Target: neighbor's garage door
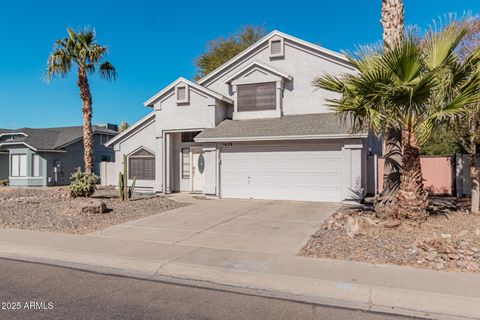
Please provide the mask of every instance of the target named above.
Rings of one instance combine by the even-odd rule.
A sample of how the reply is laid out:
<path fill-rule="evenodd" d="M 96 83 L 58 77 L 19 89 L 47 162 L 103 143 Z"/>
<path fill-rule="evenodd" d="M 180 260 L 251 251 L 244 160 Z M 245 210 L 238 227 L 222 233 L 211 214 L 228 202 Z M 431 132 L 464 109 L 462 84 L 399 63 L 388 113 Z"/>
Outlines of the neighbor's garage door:
<path fill-rule="evenodd" d="M 289 200 L 314 201 L 341 201 L 341 145 L 328 145 L 317 143 L 308 143 L 295 142 L 295 143 L 248 145 L 237 144 L 227 147 L 223 147 L 221 154 L 221 197 L 226 198 L 243 198 Z"/>

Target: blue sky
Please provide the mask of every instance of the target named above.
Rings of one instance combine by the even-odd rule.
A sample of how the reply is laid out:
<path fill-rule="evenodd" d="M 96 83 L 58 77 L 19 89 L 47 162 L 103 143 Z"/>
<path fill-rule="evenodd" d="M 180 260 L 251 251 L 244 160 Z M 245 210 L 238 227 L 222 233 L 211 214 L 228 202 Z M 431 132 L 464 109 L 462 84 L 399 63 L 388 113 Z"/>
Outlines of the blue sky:
<path fill-rule="evenodd" d="M 78 2 L 60 1 L 16 1 L 0 1 L 0 128 L 39 127 L 82 125 L 81 104 L 74 74 L 66 78 L 46 83 L 43 79 L 47 59 L 55 40 L 65 36 L 67 25 L 76 28 L 88 25 L 96 28 L 98 41 L 110 48 L 109 60 L 116 66 L 119 76 L 116 82 L 110 83 L 92 77 L 91 82 L 94 105 L 94 123 L 118 123 L 122 121 L 134 122 L 150 111 L 141 104 L 161 89 L 180 76 L 191 78 L 195 75 L 195 60 L 205 48 L 206 42 L 219 36 L 229 35 L 247 24 L 262 25 L 269 31 L 276 29 L 334 50 L 352 50 L 356 45 L 371 43 L 380 40 L 382 31 L 380 23 L 381 0 L 305 1 L 257 1 L 243 0 L 241 6 L 235 5 L 235 1 L 120 1 L 94 1 L 86 0 Z M 405 0 L 407 24 L 425 27 L 435 18 L 450 12 L 462 13 L 469 10 L 478 15 L 480 11 L 480 0 Z"/>

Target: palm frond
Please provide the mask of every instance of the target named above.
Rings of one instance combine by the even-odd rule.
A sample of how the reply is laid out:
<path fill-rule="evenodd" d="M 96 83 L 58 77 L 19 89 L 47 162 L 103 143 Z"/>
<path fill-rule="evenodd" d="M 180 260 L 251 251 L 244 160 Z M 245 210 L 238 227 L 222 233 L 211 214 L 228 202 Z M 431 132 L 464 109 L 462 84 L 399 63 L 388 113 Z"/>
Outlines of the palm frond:
<path fill-rule="evenodd" d="M 107 61 L 103 63 L 102 63 L 99 68 L 100 77 L 103 79 L 110 80 L 108 81 L 116 80 L 117 74 L 115 67 L 109 62 Z"/>

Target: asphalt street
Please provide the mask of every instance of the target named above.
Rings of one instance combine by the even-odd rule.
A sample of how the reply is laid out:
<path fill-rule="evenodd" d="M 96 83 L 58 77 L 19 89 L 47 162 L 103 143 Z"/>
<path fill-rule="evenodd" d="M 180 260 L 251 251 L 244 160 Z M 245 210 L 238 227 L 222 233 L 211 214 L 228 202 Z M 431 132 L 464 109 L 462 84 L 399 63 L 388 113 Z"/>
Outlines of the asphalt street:
<path fill-rule="evenodd" d="M 351 320 L 410 319 L 403 317 L 328 307 L 290 301 L 202 288 L 93 273 L 49 265 L 0 259 L 0 319 L 260 319 L 264 320 L 273 319 L 318 319 Z"/>

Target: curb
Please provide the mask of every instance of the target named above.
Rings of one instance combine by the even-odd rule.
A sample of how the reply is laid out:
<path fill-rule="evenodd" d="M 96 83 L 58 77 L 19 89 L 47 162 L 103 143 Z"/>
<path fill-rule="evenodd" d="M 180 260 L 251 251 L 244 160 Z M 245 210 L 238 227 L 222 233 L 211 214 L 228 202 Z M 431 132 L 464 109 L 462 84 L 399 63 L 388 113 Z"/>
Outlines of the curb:
<path fill-rule="evenodd" d="M 480 319 L 480 299 L 470 297 L 377 286 L 366 284 L 314 279 L 266 273 L 252 273 L 178 263 L 174 261 L 164 261 L 128 258 L 123 256 L 93 255 L 87 252 L 71 251 L 59 249 L 0 243 L 0 257 L 9 259 L 40 263 L 109 275 L 128 277 L 142 280 L 157 281 L 223 291 L 274 298 L 304 303 L 350 309 L 356 309 L 373 312 L 441 320 Z"/>

